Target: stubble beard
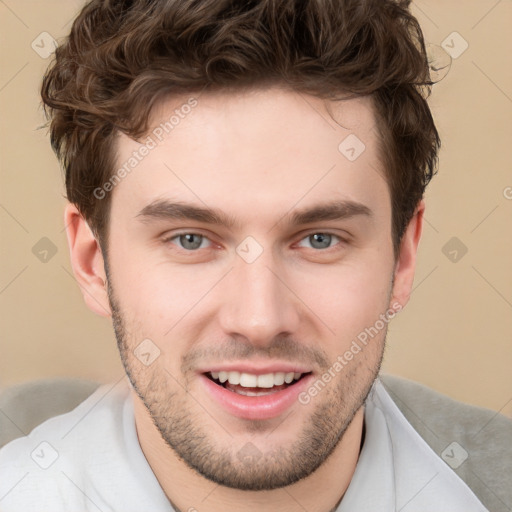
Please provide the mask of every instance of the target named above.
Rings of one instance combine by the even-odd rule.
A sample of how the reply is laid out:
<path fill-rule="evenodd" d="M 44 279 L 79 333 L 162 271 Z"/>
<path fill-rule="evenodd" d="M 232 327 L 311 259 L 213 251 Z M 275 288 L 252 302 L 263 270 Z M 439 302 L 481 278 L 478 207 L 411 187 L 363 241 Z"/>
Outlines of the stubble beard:
<path fill-rule="evenodd" d="M 135 391 L 147 409 L 155 425 L 166 444 L 191 468 L 207 479 L 225 487 L 249 491 L 267 491 L 288 486 L 309 476 L 325 462 L 338 445 L 357 412 L 362 407 L 380 370 L 385 342 L 385 332 L 377 356 L 373 361 L 368 361 L 364 354 L 337 374 L 337 386 L 329 384 L 306 406 L 313 409 L 296 439 L 288 447 L 278 446 L 263 452 L 263 446 L 271 444 L 264 436 L 262 444 L 235 448 L 236 443 L 217 422 L 201 407 L 190 396 L 167 371 L 157 364 L 145 368 L 133 354 L 137 341 L 129 338 L 126 321 L 115 295 L 109 278 L 108 295 L 112 313 L 113 325 L 122 362 L 128 377 Z M 272 432 L 266 420 L 247 420 L 247 432 Z M 227 438 L 225 443 L 216 442 L 212 432 L 217 428 L 219 433 Z M 288 421 L 294 422 L 293 411 L 277 428 L 284 428 Z M 211 425 L 206 428 L 202 426 L 205 422 Z"/>

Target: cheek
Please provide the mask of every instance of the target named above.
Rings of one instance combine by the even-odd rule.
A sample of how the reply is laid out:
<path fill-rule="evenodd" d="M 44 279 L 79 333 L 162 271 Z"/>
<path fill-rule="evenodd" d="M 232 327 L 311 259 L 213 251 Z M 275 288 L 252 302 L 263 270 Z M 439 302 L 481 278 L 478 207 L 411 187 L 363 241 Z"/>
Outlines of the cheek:
<path fill-rule="evenodd" d="M 222 274 L 207 267 L 201 269 L 193 265 L 172 265 L 167 262 L 152 262 L 136 258 L 125 258 L 116 268 L 114 283 L 115 292 L 125 316 L 125 320 L 131 331 L 143 336 L 162 341 L 175 337 L 175 333 L 185 326 L 190 327 L 190 321 L 196 318 L 201 309 L 202 301 L 215 286 Z"/>
<path fill-rule="evenodd" d="M 297 293 L 334 335 L 336 343 L 345 343 L 351 340 L 367 327 L 373 325 L 380 315 L 387 310 L 391 285 L 391 266 L 382 261 L 374 261 L 361 262 L 352 264 L 342 265 L 337 268 L 319 268 L 313 273 L 309 273 L 308 279 L 297 279 Z"/>

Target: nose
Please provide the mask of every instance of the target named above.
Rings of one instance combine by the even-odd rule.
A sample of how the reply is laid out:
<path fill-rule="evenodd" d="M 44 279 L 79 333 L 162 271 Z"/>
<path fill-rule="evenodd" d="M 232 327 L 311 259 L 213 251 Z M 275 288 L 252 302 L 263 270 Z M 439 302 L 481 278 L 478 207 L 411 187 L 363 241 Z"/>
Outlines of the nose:
<path fill-rule="evenodd" d="M 298 326 L 300 302 L 289 287 L 285 274 L 282 269 L 274 264 L 272 255 L 266 251 L 254 262 L 248 263 L 236 255 L 233 269 L 226 277 L 222 292 L 222 304 L 219 316 L 221 327 L 227 335 L 246 338 L 251 344 L 263 346 L 270 343 L 274 337 L 294 334 Z"/>

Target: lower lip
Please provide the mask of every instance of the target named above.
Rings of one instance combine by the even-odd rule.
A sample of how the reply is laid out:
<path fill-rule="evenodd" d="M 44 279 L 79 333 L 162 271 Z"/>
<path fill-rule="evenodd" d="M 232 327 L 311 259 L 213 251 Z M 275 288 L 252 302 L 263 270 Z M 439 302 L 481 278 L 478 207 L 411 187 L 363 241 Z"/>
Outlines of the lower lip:
<path fill-rule="evenodd" d="M 307 375 L 295 383 L 280 391 L 265 395 L 259 396 L 245 396 L 229 390 L 217 384 L 203 374 L 200 374 L 200 380 L 209 395 L 226 410 L 231 414 L 242 419 L 257 420 L 271 419 L 280 415 L 298 401 L 298 396 L 309 384 L 313 377 L 312 374 Z"/>

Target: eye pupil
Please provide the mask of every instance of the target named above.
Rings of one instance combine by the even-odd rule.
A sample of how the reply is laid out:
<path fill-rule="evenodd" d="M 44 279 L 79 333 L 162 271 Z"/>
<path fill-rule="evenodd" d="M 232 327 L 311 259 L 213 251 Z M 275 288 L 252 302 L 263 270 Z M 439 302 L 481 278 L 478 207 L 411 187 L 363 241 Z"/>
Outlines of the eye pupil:
<path fill-rule="evenodd" d="M 202 235 L 199 235 L 191 233 L 187 233 L 187 234 L 180 235 L 180 242 L 182 246 L 186 249 L 196 249 L 200 247 L 201 245 L 202 239 Z M 196 240 L 194 242 L 194 238 L 195 236 Z"/>
<path fill-rule="evenodd" d="M 329 247 L 331 242 L 331 235 L 322 233 L 316 233 L 310 236 L 311 245 L 315 248 L 320 249 L 324 249 Z"/>

